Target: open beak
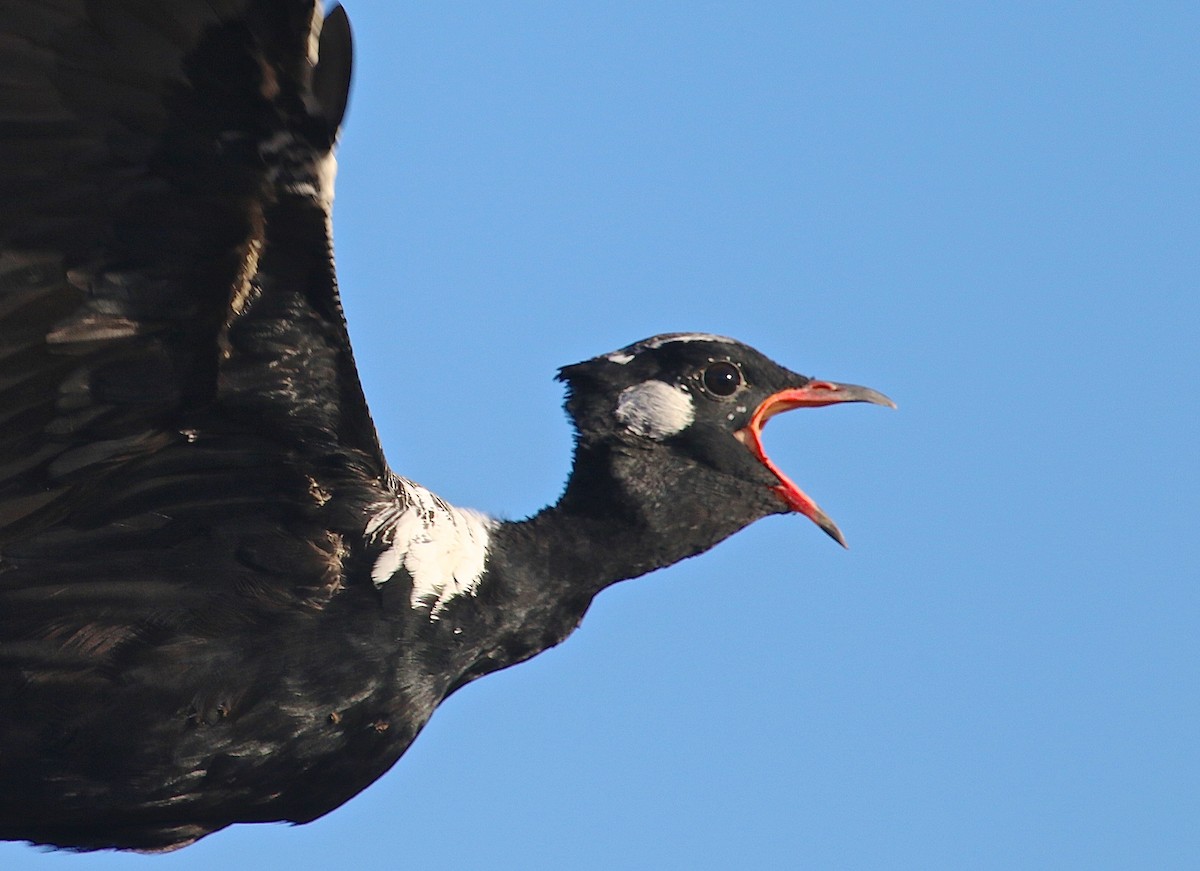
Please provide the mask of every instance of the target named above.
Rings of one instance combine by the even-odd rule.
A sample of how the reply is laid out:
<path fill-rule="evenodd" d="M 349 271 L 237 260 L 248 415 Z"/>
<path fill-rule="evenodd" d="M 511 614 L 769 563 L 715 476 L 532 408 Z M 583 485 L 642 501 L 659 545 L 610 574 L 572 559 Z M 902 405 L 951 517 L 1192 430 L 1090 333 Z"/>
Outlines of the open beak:
<path fill-rule="evenodd" d="M 809 518 L 842 546 L 846 547 L 844 536 L 830 517 L 788 477 L 777 466 L 767 455 L 762 445 L 761 432 L 766 422 L 772 417 L 782 412 L 801 407 L 817 407 L 846 402 L 866 402 L 896 408 L 895 403 L 878 391 L 861 386 L 814 380 L 801 387 L 782 390 L 766 398 L 754 411 L 747 425 L 733 433 L 780 482 L 771 488 L 789 508 Z"/>

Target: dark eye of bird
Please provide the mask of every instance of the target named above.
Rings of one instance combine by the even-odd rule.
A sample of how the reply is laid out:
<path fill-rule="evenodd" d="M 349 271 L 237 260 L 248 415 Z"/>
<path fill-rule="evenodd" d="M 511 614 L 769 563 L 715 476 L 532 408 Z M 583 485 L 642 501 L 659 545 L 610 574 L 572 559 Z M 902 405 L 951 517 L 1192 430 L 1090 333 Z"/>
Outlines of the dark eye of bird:
<path fill-rule="evenodd" d="M 719 361 L 711 364 L 703 372 L 702 379 L 705 389 L 713 395 L 720 397 L 728 397 L 734 394 L 741 385 L 743 380 L 740 370 L 733 364 L 727 361 Z"/>

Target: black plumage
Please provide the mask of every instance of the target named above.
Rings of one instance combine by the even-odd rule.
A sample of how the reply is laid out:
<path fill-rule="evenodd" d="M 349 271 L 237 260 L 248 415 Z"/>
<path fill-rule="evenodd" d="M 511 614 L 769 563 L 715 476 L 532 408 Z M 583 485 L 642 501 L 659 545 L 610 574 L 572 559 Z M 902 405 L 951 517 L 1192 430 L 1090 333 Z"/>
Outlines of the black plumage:
<path fill-rule="evenodd" d="M 0 601 L 0 837 L 74 848 L 173 849 L 237 821 L 312 820 L 348 799 L 392 766 L 446 695 L 477 677 L 528 658 L 567 637 L 601 588 L 700 552 L 762 516 L 796 509 L 837 537 L 836 528 L 763 454 L 757 433 L 770 414 L 796 406 L 887 399 L 868 389 L 809 380 L 726 338 L 693 334 L 661 336 L 562 370 L 577 436 L 574 468 L 561 500 L 528 520 L 502 523 L 454 508 L 388 470 L 359 385 L 334 277 L 328 227 L 334 146 L 349 87 L 351 37 L 340 9 L 323 22 L 314 0 L 0 0 Z"/>

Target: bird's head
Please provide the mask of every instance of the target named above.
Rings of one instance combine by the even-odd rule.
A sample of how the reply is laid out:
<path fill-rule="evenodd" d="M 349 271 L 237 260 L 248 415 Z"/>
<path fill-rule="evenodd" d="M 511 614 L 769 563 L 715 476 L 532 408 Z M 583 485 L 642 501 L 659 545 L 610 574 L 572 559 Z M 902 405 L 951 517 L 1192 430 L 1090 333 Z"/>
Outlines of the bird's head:
<path fill-rule="evenodd" d="M 895 407 L 885 395 L 868 388 L 809 378 L 784 368 L 752 348 L 728 338 L 704 334 L 669 334 L 653 337 L 614 352 L 563 368 L 559 377 L 570 387 L 566 407 L 577 429 L 576 464 L 565 500 L 584 501 L 604 493 L 594 509 L 635 513 L 638 521 L 666 535 L 690 540 L 682 545 L 695 553 L 763 516 L 796 511 L 812 520 L 839 543 L 845 543 L 835 523 L 767 456 L 761 441 L 762 426 L 778 412 L 845 402 L 866 402 Z"/>

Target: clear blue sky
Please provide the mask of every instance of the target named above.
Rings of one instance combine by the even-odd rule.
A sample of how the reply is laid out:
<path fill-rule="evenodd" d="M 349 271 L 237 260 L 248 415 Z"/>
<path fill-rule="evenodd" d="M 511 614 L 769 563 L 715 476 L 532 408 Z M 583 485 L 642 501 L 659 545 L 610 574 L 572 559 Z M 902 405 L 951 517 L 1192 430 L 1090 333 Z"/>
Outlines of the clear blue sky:
<path fill-rule="evenodd" d="M 554 368 L 665 330 L 706 330 L 737 336 L 801 372 L 874 386 L 898 400 L 899 413 L 862 406 L 797 412 L 771 423 L 770 452 L 843 526 L 849 553 L 798 517 L 766 520 L 702 557 L 605 592 L 575 637 L 535 661 L 472 685 L 441 708 L 408 755 L 374 788 L 313 826 L 240 826 L 166 858 L 45 854 L 20 845 L 0 845 L 3 869 L 527 869 L 1192 869 L 1200 867 L 1200 549 L 1200 420 L 1193 391 L 1200 365 L 1200 61 L 1200 6 L 1184 3 L 482 2 L 425 3 L 346 0 L 358 38 L 357 78 L 341 160 L 336 230 L 343 290 L 365 385 L 393 467 L 457 503 L 516 518 L 556 498 L 568 470 L 570 442 Z"/>

